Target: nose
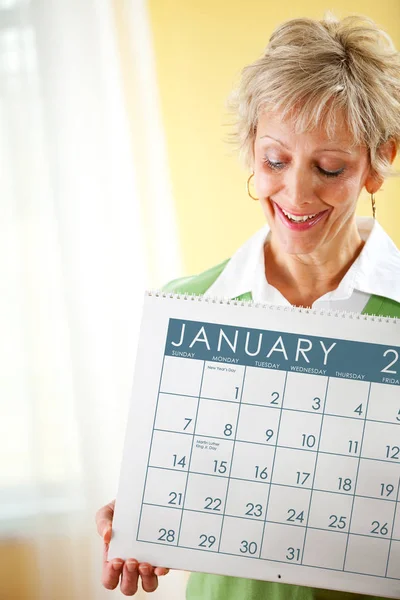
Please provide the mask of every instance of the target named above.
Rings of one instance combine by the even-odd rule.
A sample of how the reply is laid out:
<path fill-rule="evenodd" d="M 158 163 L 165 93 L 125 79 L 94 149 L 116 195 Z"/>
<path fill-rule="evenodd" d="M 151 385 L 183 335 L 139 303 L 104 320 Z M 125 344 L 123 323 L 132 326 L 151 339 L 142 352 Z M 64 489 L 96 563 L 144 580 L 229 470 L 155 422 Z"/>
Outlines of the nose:
<path fill-rule="evenodd" d="M 298 165 L 294 165 L 285 172 L 285 189 L 287 201 L 289 204 L 288 208 L 299 209 L 303 208 L 311 203 L 312 193 L 312 176 L 304 166 Z"/>

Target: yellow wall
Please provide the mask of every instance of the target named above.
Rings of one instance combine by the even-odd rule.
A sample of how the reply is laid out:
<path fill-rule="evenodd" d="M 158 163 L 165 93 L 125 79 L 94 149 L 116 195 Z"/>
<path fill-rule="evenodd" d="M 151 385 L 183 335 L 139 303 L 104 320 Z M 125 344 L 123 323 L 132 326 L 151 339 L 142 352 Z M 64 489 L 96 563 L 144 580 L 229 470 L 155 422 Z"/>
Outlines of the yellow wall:
<path fill-rule="evenodd" d="M 331 9 L 339 18 L 351 13 L 365 14 L 376 20 L 389 33 L 400 49 L 400 0 L 331 0 L 325 5 L 317 0 L 276 2 L 261 0 L 149 0 L 150 16 L 153 33 L 163 118 L 166 134 L 174 196 L 176 201 L 184 262 L 185 273 L 196 273 L 231 255 L 232 251 L 263 223 L 263 217 L 257 203 L 250 200 L 245 191 L 246 174 L 239 165 L 230 147 L 223 142 L 228 120 L 224 107 L 224 102 L 240 69 L 260 55 L 274 27 L 284 20 L 301 16 L 322 18 L 325 9 Z M 400 246 L 400 178 L 385 183 L 383 192 L 378 194 L 378 218 L 390 234 Z M 360 214 L 370 214 L 370 206 L 366 195 L 360 202 Z"/>

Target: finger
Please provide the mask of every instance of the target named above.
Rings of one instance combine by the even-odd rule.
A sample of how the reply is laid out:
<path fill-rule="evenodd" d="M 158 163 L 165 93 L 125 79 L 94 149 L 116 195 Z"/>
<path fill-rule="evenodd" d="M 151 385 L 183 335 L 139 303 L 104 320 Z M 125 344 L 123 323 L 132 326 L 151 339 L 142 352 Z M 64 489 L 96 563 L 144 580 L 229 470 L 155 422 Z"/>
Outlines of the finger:
<path fill-rule="evenodd" d="M 95 519 L 96 521 L 97 530 L 100 536 L 102 536 L 105 542 L 109 543 L 111 536 L 112 526 L 112 522 L 114 514 L 115 499 L 108 504 L 97 511 Z"/>
<path fill-rule="evenodd" d="M 121 559 L 115 559 L 109 562 L 105 561 L 103 564 L 102 579 L 102 583 L 105 588 L 111 590 L 115 589 L 118 585 L 124 564 L 124 561 Z"/>
<path fill-rule="evenodd" d="M 152 566 L 147 563 L 141 563 L 139 566 L 139 572 L 141 576 L 142 580 L 142 586 L 144 591 L 148 592 L 152 592 L 156 590 L 158 586 L 158 577 L 154 574 L 154 570 Z"/>
<path fill-rule="evenodd" d="M 162 576 L 164 576 L 168 574 L 170 570 L 169 568 L 157 567 L 155 567 L 154 570 L 155 575 L 159 577 Z"/>
<path fill-rule="evenodd" d="M 111 540 L 112 534 L 112 525 L 110 524 L 105 524 L 103 530 L 101 534 L 103 538 L 104 543 L 108 545 L 109 545 Z"/>
<path fill-rule="evenodd" d="M 127 596 L 133 596 L 136 592 L 138 588 L 138 583 L 139 571 L 138 569 L 139 565 L 137 561 L 133 559 L 128 559 L 125 563 L 122 573 L 122 579 L 120 587 L 122 593 Z"/>

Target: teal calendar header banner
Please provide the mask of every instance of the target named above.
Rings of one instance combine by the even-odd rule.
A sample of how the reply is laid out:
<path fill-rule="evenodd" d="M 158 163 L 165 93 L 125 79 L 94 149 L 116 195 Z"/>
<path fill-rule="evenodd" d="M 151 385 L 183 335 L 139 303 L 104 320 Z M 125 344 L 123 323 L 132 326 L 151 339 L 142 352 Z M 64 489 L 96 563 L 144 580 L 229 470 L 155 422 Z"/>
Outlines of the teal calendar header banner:
<path fill-rule="evenodd" d="M 174 319 L 170 318 L 165 351 L 166 355 L 214 362 L 296 372 L 395 385 L 400 386 L 400 347 L 304 335 L 192 321 Z"/>

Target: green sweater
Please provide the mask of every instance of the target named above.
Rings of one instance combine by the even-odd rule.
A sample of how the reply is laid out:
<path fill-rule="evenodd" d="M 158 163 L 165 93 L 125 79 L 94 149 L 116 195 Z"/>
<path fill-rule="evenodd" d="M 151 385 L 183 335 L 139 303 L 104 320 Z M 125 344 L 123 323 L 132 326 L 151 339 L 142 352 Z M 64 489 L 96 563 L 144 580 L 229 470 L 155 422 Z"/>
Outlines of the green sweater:
<path fill-rule="evenodd" d="M 321 589 L 317 589 L 274 582 L 268 582 L 234 577 L 214 575 L 199 573 L 192 573 L 188 583 L 186 596 L 187 600 L 354 600 L 364 598 L 372 599 L 374 597 Z M 196 276 L 188 277 L 172 281 L 164 287 L 164 291 L 185 294 L 204 294 L 222 272 L 229 261 L 224 262 Z M 364 309 L 363 314 L 400 318 L 400 304 L 392 300 L 378 296 L 372 296 Z M 236 298 L 242 300 L 252 300 L 251 291 Z"/>

